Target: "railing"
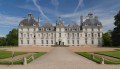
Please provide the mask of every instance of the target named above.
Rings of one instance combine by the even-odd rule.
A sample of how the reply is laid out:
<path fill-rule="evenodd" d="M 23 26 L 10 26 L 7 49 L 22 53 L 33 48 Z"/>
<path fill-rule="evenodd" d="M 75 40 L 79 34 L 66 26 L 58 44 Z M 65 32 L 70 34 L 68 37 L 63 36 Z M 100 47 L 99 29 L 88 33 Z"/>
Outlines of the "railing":
<path fill-rule="evenodd" d="M 28 63 L 28 61 L 32 60 L 30 59 L 34 60 L 34 55 L 32 55 L 28 58 L 24 57 L 23 60 L 23 65 L 27 65 Z"/>

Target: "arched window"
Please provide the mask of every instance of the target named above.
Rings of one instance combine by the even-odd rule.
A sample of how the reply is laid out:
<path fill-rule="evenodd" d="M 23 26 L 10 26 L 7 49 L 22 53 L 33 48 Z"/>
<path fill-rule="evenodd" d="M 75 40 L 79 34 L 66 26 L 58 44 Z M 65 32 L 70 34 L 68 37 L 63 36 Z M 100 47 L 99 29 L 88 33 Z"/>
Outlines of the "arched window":
<path fill-rule="evenodd" d="M 36 31 L 36 28 L 34 28 L 34 31 Z"/>
<path fill-rule="evenodd" d="M 23 44 L 23 40 L 21 40 L 21 44 Z"/>
<path fill-rule="evenodd" d="M 36 40 L 34 40 L 34 44 L 36 44 Z"/>

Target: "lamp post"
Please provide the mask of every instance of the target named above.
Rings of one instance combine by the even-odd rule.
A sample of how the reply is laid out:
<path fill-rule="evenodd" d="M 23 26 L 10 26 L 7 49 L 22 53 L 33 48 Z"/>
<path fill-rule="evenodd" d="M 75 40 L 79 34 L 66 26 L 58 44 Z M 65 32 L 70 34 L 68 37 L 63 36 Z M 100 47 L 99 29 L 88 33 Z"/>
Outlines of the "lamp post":
<path fill-rule="evenodd" d="M 12 57 L 12 66 L 14 61 L 14 59 L 13 61 L 14 55 L 13 47 L 11 45 L 12 51 L 12 55 L 11 53 Z"/>

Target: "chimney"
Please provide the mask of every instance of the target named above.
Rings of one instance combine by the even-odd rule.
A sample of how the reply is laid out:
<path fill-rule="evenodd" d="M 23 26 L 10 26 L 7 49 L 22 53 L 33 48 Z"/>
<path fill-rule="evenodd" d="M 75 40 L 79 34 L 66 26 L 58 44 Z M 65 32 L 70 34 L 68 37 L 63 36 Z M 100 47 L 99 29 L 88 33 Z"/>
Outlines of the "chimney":
<path fill-rule="evenodd" d="M 32 17 L 32 13 L 28 13 L 28 19 L 30 20 Z"/>
<path fill-rule="evenodd" d="M 40 27 L 40 17 L 38 15 L 38 21 Z"/>
<path fill-rule="evenodd" d="M 98 20 L 98 16 L 93 17 L 96 19 L 94 20 Z"/>
<path fill-rule="evenodd" d="M 92 19 L 93 18 L 93 14 L 94 13 L 90 12 L 88 14 L 89 19 Z"/>
<path fill-rule="evenodd" d="M 80 16 L 80 22 L 82 26 L 83 20 L 83 16 Z"/>

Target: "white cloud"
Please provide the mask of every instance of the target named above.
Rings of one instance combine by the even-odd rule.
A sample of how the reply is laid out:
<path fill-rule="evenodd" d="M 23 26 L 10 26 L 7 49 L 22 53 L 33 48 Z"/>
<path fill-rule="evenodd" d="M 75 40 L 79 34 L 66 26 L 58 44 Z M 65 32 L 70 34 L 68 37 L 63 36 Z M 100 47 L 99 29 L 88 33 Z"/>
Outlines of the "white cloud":
<path fill-rule="evenodd" d="M 80 7 L 81 6 L 82 6 L 84 0 L 78 0 L 78 4 L 74 11 L 74 15 L 76 12 Z"/>
<path fill-rule="evenodd" d="M 5 27 L 12 26 L 18 26 L 18 25 L 22 18 L 19 17 L 11 16 L 0 14 L 0 25 L 3 26 L 7 26 Z"/>
<path fill-rule="evenodd" d="M 34 4 L 37 8 L 43 17 L 48 20 L 51 21 L 44 13 L 40 5 L 36 4 L 39 2 L 36 0 L 32 0 Z"/>
<path fill-rule="evenodd" d="M 34 11 L 38 11 L 39 10 L 35 8 L 35 6 L 27 4 L 18 6 L 19 8 L 26 9 Z"/>

